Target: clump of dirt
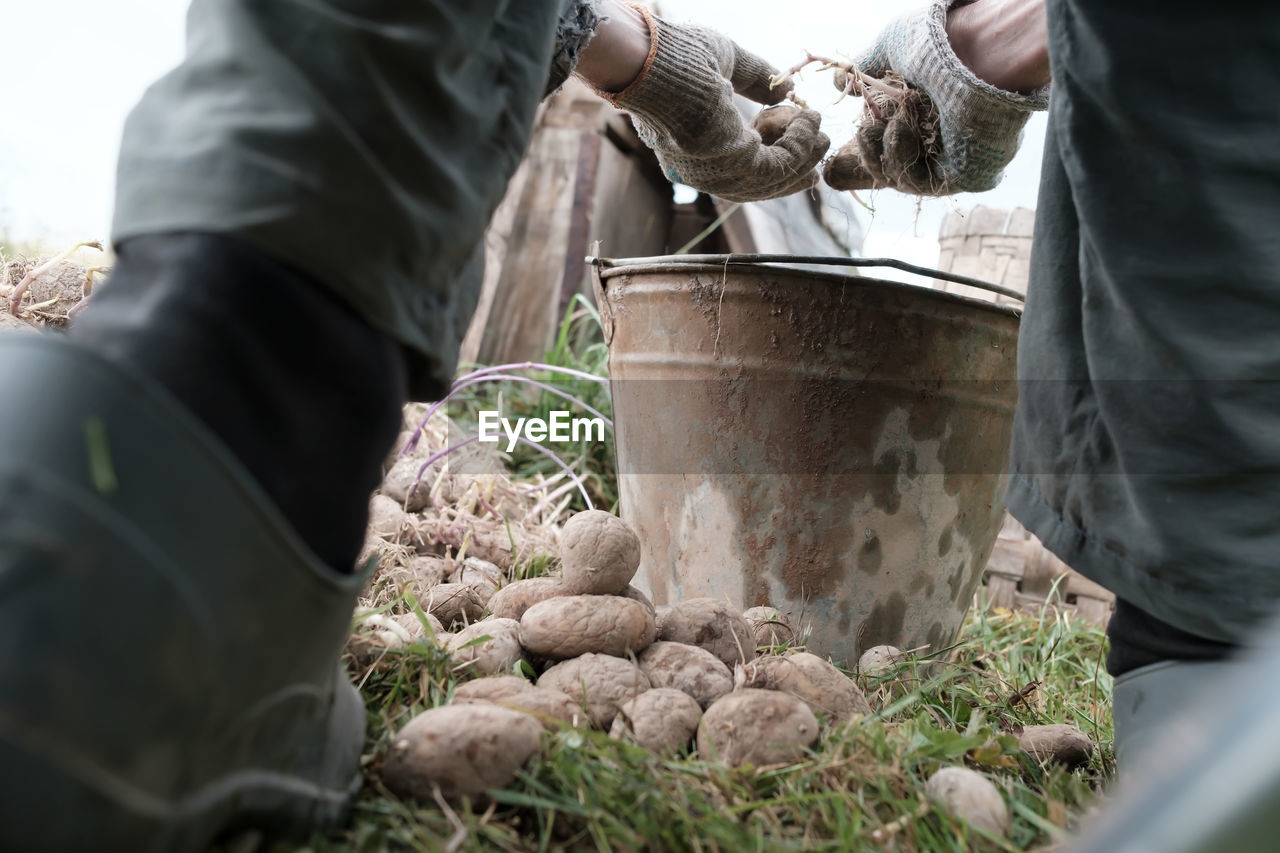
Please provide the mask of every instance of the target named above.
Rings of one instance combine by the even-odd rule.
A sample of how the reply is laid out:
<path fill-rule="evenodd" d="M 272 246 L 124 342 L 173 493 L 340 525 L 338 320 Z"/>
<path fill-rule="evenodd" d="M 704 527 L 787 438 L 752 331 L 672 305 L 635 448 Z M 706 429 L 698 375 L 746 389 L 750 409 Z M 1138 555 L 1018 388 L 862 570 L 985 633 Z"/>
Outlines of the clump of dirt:
<path fill-rule="evenodd" d="M 823 173 L 824 181 L 837 190 L 858 190 L 889 187 L 917 195 L 938 195 L 945 185 L 939 166 L 942 149 L 938 112 L 927 95 L 898 75 L 891 72 L 879 80 L 880 86 L 862 85 L 864 105 L 854 138 L 827 161 Z M 837 71 L 836 85 L 844 90 L 851 86 L 848 72 Z"/>
<path fill-rule="evenodd" d="M 47 258 L 22 257 L 5 260 L 0 257 L 0 313 L 7 317 L 0 329 L 18 328 L 14 320 L 36 328 L 66 326 L 90 295 L 95 285 L 109 271 L 103 267 L 89 267 L 71 260 L 70 255 L 83 248 L 102 248 L 100 243 L 80 243 L 59 255 Z"/>

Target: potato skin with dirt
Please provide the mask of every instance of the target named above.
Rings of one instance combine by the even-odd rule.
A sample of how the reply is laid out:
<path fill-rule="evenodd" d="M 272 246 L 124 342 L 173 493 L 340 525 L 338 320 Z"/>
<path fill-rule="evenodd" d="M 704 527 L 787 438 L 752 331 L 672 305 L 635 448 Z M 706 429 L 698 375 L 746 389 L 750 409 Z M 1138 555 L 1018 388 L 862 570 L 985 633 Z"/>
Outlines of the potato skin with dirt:
<path fill-rule="evenodd" d="M 647 646 L 655 632 L 653 616 L 640 602 L 614 595 L 575 595 L 548 599 L 531 606 L 520 619 L 520 642 L 530 653 L 553 659 L 567 659 L 590 653 L 624 656 L 641 652 Z"/>
<path fill-rule="evenodd" d="M 855 682 L 830 663 L 810 653 L 801 652 L 778 656 L 761 657 L 745 666 L 746 686 L 781 691 L 795 696 L 803 701 L 816 713 L 820 713 L 842 722 L 854 714 L 868 715 L 872 713 L 869 703 Z"/>
<path fill-rule="evenodd" d="M 418 602 L 421 607 L 435 617 L 447 628 L 451 628 L 457 623 L 469 624 L 480 619 L 485 608 L 481 595 L 472 587 L 466 584 L 444 583 L 431 588 L 427 596 Z"/>
<path fill-rule="evenodd" d="M 466 584 L 477 588 L 484 587 L 490 588 L 490 594 L 502 586 L 504 579 L 503 571 L 494 563 L 474 557 L 467 557 L 461 565 L 454 567 L 453 573 L 449 578 L 451 582 Z"/>
<path fill-rule="evenodd" d="M 1074 726 L 1064 724 L 1028 725 L 1018 736 L 1019 746 L 1039 762 L 1056 762 L 1071 768 L 1079 767 L 1087 763 L 1095 748 L 1091 739 L 1082 731 Z"/>
<path fill-rule="evenodd" d="M 412 641 L 417 642 L 422 641 L 433 642 L 444 632 L 444 628 L 438 619 L 429 613 L 422 613 L 428 624 L 424 626 L 422 620 L 416 612 L 410 612 L 393 617 L 394 621 L 408 632 Z"/>
<path fill-rule="evenodd" d="M 785 133 L 790 122 L 802 112 L 798 106 L 787 104 L 782 104 L 777 106 L 761 110 L 751 121 L 751 127 L 760 134 L 763 144 L 767 146 L 775 144 Z"/>
<path fill-rule="evenodd" d="M 532 716 L 505 708 L 487 705 L 464 705 L 435 708 L 415 717 L 393 737 L 381 773 L 383 781 L 391 791 L 399 796 L 427 803 L 433 802 L 432 786 L 437 783 L 444 797 L 451 800 L 476 796 L 488 790 L 505 787 L 513 782 L 518 771 L 539 750 L 543 728 Z"/>
<path fill-rule="evenodd" d="M 382 494 L 394 500 L 409 512 L 419 512 L 429 505 L 432 483 L 439 471 L 428 469 L 420 479 L 419 474 L 424 460 L 412 457 L 397 460 L 384 477 L 381 489 Z"/>
<path fill-rule="evenodd" d="M 638 536 L 618 517 L 602 510 L 588 510 L 575 515 L 565 524 L 560 541 L 560 553 L 563 567 L 562 574 L 565 585 L 572 594 L 618 594 L 628 587 L 638 568 L 640 560 L 640 544 Z"/>
<path fill-rule="evenodd" d="M 750 608 L 743 612 L 743 616 L 753 631 L 756 648 L 766 648 L 789 645 L 795 641 L 795 633 L 787 619 L 776 608 L 764 606 Z"/>
<path fill-rule="evenodd" d="M 457 685 L 453 695 L 454 701 L 465 700 L 492 700 L 508 698 L 526 690 L 533 689 L 535 685 L 526 679 L 516 675 L 500 675 L 480 678 Z"/>
<path fill-rule="evenodd" d="M 494 676 L 479 679 L 460 685 L 455 689 L 453 702 L 459 704 L 493 704 L 531 715 L 549 729 L 556 729 L 559 722 L 575 726 L 586 725 L 588 721 L 586 715 L 578 704 L 560 691 L 541 687 L 517 676 Z"/>
<path fill-rule="evenodd" d="M 447 640 L 444 647 L 458 666 L 470 672 L 484 676 L 510 671 L 523 657 L 523 651 L 520 641 L 520 624 L 512 619 L 490 618 L 466 627 Z M 484 636 L 489 638 L 478 643 Z"/>
<path fill-rule="evenodd" d="M 385 614 L 374 613 L 365 616 L 347 639 L 345 650 L 357 666 L 363 668 L 372 665 L 390 650 L 403 649 L 413 644 L 414 638 L 411 632 L 399 623 L 396 618 Z"/>
<path fill-rule="evenodd" d="M 581 704 L 594 725 L 604 730 L 608 730 L 622 705 L 651 688 L 650 682 L 638 666 L 626 659 L 602 654 L 589 653 L 554 665 L 544 672 L 537 682 L 537 686 L 561 691 Z"/>
<path fill-rule="evenodd" d="M 697 740 L 699 757 L 708 761 L 720 761 L 730 766 L 783 764 L 792 763 L 803 757 L 805 749 L 815 743 L 819 734 L 819 723 L 807 704 L 792 696 L 775 691 L 748 688 L 735 691 L 719 699 L 706 710 L 698 730 Z"/>
<path fill-rule="evenodd" d="M 961 767 L 945 767 L 936 772 L 926 783 L 926 797 L 944 811 L 969 823 L 973 826 L 998 836 L 1008 835 L 1010 823 L 1007 807 L 996 786 L 980 773 Z"/>
<path fill-rule="evenodd" d="M 882 675 L 894 668 L 894 666 L 905 659 L 903 654 L 897 647 L 890 645 L 881 645 L 870 648 L 861 655 L 858 662 L 857 670 L 859 674 L 872 677 Z"/>
<path fill-rule="evenodd" d="M 621 596 L 638 602 L 643 605 L 652 617 L 652 629 L 644 644 L 646 648 L 656 641 L 658 634 L 658 611 L 649 598 L 640 590 L 633 586 L 628 586 L 622 591 Z"/>
<path fill-rule="evenodd" d="M 530 607 L 537 603 L 554 597 L 569 594 L 560 577 L 548 576 L 515 581 L 498 589 L 488 603 L 488 608 L 492 616 L 519 620 Z"/>
<path fill-rule="evenodd" d="M 674 755 L 693 740 L 702 716 L 702 709 L 694 699 L 682 691 L 668 688 L 655 688 L 641 694 L 623 705 L 610 730 L 610 737 L 630 740 L 659 755 L 668 756 Z"/>
<path fill-rule="evenodd" d="M 753 659 L 755 646 L 754 633 L 742 615 L 723 602 L 710 598 L 694 598 L 676 604 L 661 620 L 659 639 L 703 647 L 732 669 L 734 664 Z"/>
<path fill-rule="evenodd" d="M 385 495 L 378 494 L 370 500 L 368 529 L 380 539 L 401 544 L 408 521 L 408 515 L 397 501 Z"/>
<path fill-rule="evenodd" d="M 684 692 L 696 701 L 703 710 L 717 700 L 733 690 L 733 675 L 725 664 L 708 651 L 699 647 L 665 641 L 659 641 L 650 646 L 638 657 L 638 664 L 655 688 L 672 688 Z"/>

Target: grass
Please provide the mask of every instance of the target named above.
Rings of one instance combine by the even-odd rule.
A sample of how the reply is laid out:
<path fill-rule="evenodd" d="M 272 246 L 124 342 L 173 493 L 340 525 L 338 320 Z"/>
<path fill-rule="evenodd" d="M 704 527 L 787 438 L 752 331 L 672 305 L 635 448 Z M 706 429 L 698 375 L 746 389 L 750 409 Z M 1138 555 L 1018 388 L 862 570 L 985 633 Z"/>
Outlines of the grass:
<path fill-rule="evenodd" d="M 734 770 L 687 755 L 665 760 L 599 733 L 565 729 L 546 734 L 543 749 L 513 784 L 485 801 L 452 808 L 400 801 L 381 787 L 377 772 L 391 736 L 417 713 L 447 703 L 460 679 L 448 657 L 429 642 L 387 654 L 374 665 L 351 672 L 367 704 L 366 785 L 347 828 L 312 840 L 305 849 L 319 853 L 342 851 L 530 850 L 673 851 L 899 850 L 906 851 L 1029 850 L 1053 847 L 1074 826 L 1114 771 L 1110 714 L 1111 680 L 1103 668 L 1106 641 L 1101 630 L 1060 611 L 1033 615 L 989 610 L 976 605 L 954 646 L 927 659 L 908 661 L 882 677 L 858 679 L 878 713 L 853 722 L 829 721 L 817 746 L 798 765 Z M 928 807 L 923 796 L 925 781 L 941 766 L 963 764 L 988 774 L 1001 790 L 1013 820 L 1009 839 L 990 838 Z M 1080 727 L 1101 747 L 1087 768 L 1041 767 L 1022 753 L 1013 737 L 1021 725 L 1066 722 Z M 608 364 L 597 315 L 588 300 L 573 303 L 545 362 L 603 376 Z M 543 416 L 564 402 L 526 384 L 476 384 L 458 396 L 448 412 L 455 423 L 475 423 L 476 411 L 495 408 L 510 416 Z M 586 481 L 596 506 L 616 508 L 612 434 L 605 442 L 555 448 Z M 589 381 L 527 374 L 548 381 L 609 415 L 608 387 Z M 556 473 L 546 457 L 518 447 L 510 463 L 517 482 Z M 552 562 L 539 557 L 514 568 L 514 578 L 545 575 Z"/>
<path fill-rule="evenodd" d="M 607 376 L 608 349 L 604 342 L 598 310 L 591 300 L 579 294 L 574 297 L 560 324 L 555 341 L 543 360 L 547 364 L 602 377 Z M 570 408 L 563 399 L 530 385 L 507 382 L 477 384 L 460 393 L 449 402 L 448 415 L 453 423 L 477 425 L 480 410 L 496 410 L 509 419 L 524 417 L 546 418 L 551 410 Z M 580 476 L 595 508 L 616 511 L 618 499 L 612 429 L 606 429 L 604 442 L 583 438 L 575 443 L 546 443 Z M 522 376 L 549 384 L 587 404 L 607 417 L 613 417 L 608 385 L 580 378 L 529 371 Z M 550 479 L 561 472 L 552 460 L 530 447 L 521 445 L 511 453 L 508 468 L 514 480 L 531 482 L 540 475 Z M 575 495 L 569 509 L 576 511 L 586 508 L 580 496 Z M 588 412 L 580 411 L 573 416 L 588 416 Z"/>
<path fill-rule="evenodd" d="M 399 801 L 379 786 L 377 769 L 391 734 L 419 712 L 447 702 L 457 681 L 447 657 L 429 644 L 390 653 L 368 672 L 353 672 L 368 706 L 367 784 L 349 827 L 339 834 L 311 841 L 313 851 L 469 850 L 642 850 L 703 851 L 900 849 L 905 851 L 1028 850 L 1060 842 L 1113 772 L 1109 715 L 1111 683 L 1102 666 L 1105 641 L 1101 631 L 1066 614 L 1029 615 L 975 608 L 954 647 L 932 659 L 908 662 L 881 678 L 859 680 L 879 713 L 848 724 L 827 724 L 822 739 L 804 762 L 790 766 L 733 770 L 687 756 L 666 760 L 598 733 L 567 729 L 548 734 L 542 752 L 511 787 L 494 793 L 491 802 L 465 805 L 455 811 Z M 1008 840 L 990 838 L 925 806 L 924 783 L 940 766 L 963 764 L 987 773 L 1004 792 L 1014 826 Z M 1103 747 L 1086 769 L 1041 768 L 1019 750 L 1013 734 L 1022 725 L 1061 721 L 1079 726 Z"/>

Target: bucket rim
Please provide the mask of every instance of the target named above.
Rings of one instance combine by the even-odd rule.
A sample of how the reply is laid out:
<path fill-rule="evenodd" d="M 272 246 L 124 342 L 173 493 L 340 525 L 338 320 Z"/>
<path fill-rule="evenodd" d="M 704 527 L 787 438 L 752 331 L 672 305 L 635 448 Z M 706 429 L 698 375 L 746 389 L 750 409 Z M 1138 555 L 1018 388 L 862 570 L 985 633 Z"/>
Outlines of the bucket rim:
<path fill-rule="evenodd" d="M 858 258 L 765 254 L 727 254 L 691 255 L 687 254 L 614 259 L 591 256 L 585 260 L 594 267 L 601 284 L 610 278 L 638 273 L 701 271 L 730 267 L 767 269 L 773 272 L 787 272 L 847 283 L 854 277 L 833 272 L 824 272 L 795 268 L 797 264 L 854 268 L 891 268 L 928 278 L 966 285 L 1025 303 L 1025 295 L 1015 290 L 971 277 L 912 264 L 892 258 Z M 911 287 L 943 297 L 990 308 L 1021 317 L 1022 306 L 1011 306 L 941 290 L 919 283 L 873 278 L 861 278 L 854 281 Z"/>

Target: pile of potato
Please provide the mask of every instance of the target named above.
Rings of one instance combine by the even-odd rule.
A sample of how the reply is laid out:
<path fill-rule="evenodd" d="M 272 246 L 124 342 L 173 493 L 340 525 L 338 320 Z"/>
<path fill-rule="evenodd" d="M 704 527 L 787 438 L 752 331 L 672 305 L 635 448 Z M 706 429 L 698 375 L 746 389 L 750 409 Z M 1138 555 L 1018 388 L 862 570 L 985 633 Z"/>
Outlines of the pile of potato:
<path fill-rule="evenodd" d="M 742 614 L 718 600 L 699 598 L 658 609 L 631 583 L 640 561 L 639 539 L 625 523 L 605 511 L 587 511 L 570 518 L 560 538 L 561 575 L 504 583 L 498 567 L 471 558 L 455 566 L 440 558 L 422 556 L 413 593 L 425 614 L 367 615 L 348 646 L 353 658 L 366 664 L 384 651 L 433 638 L 471 679 L 456 688 L 451 704 L 418 715 L 393 736 L 380 772 L 384 783 L 398 795 L 430 802 L 436 794 L 454 800 L 511 784 L 524 764 L 540 750 L 545 730 L 566 726 L 593 727 L 670 757 L 695 744 L 698 758 L 734 766 L 796 763 L 818 740 L 823 724 L 838 726 L 873 712 L 858 684 L 826 660 L 802 650 L 787 649 L 797 633 L 774 608 L 753 608 Z M 1009 820 L 1001 796 L 986 778 L 962 768 L 949 768 L 930 781 L 930 796 L 942 806 L 986 829 L 1003 832 Z M 895 649 L 880 646 L 863 656 L 862 667 L 870 672 L 893 666 L 903 656 Z M 1042 737 L 1032 754 L 1051 756 L 1048 740 Z M 537 671 L 536 683 L 520 675 Z"/>

